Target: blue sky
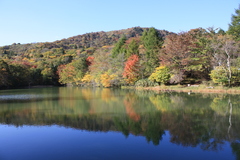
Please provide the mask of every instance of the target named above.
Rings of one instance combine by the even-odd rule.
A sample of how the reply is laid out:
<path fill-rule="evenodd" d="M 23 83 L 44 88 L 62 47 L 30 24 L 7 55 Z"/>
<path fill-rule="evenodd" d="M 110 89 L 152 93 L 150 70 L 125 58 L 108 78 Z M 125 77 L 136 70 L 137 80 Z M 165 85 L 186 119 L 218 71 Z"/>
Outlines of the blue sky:
<path fill-rule="evenodd" d="M 154 27 L 158 29 L 163 29 L 177 33 L 183 31 L 187 31 L 191 29 L 200 27 L 204 28 L 213 27 L 217 28 L 219 27 L 225 30 L 228 30 L 228 25 L 231 21 L 231 15 L 235 13 L 235 9 L 240 5 L 240 0 L 156 0 L 101 0 L 0 0 L 0 46 L 7 45 L 14 43 L 50 42 L 73 36 L 91 32 L 104 31 L 109 31 L 129 28 L 137 26 L 144 27 Z"/>

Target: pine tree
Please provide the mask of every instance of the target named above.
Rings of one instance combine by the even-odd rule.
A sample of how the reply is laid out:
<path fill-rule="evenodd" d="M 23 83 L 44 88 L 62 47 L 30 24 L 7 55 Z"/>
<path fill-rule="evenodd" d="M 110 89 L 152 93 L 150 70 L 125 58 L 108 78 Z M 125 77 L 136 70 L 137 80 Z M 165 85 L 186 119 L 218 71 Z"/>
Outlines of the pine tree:
<path fill-rule="evenodd" d="M 125 52 L 124 45 L 127 39 L 125 35 L 122 37 L 121 37 L 115 45 L 112 51 L 112 57 L 114 58 L 120 53 Z"/>
<path fill-rule="evenodd" d="M 155 68 L 159 66 L 159 51 L 163 43 L 163 41 L 162 37 L 160 37 L 156 29 L 155 28 L 151 28 L 147 31 L 144 31 L 142 38 L 141 37 L 142 43 L 145 49 L 146 63 L 145 68 L 146 66 L 144 73 L 145 76 L 149 76 L 155 69 Z"/>
<path fill-rule="evenodd" d="M 232 21 L 230 25 L 229 23 L 229 28 L 227 32 L 227 34 L 233 35 L 234 39 L 238 41 L 240 41 L 240 6 L 239 4 L 239 9 L 236 9 L 235 12 L 237 14 L 233 15 L 232 14 L 232 19 L 231 19 Z"/>
<path fill-rule="evenodd" d="M 126 58 L 128 58 L 132 55 L 134 54 L 139 55 L 139 46 L 138 42 L 134 39 L 132 39 L 132 40 L 129 44 L 126 51 Z"/>

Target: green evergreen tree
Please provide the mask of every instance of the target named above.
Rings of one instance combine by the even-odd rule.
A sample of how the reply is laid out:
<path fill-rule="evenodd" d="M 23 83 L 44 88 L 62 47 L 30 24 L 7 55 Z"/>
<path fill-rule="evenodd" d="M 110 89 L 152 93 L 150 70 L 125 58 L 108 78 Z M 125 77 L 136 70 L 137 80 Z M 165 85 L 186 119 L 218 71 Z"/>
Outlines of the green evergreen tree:
<path fill-rule="evenodd" d="M 145 49 L 145 53 L 146 61 L 144 72 L 144 76 L 149 76 L 155 69 L 155 68 L 159 66 L 159 51 L 163 43 L 163 41 L 162 37 L 160 37 L 156 29 L 155 28 L 151 28 L 147 31 L 145 30 L 141 39 L 143 45 Z"/>
<path fill-rule="evenodd" d="M 10 83 L 11 80 L 9 67 L 7 63 L 3 60 L 0 60 L 0 87 L 7 87 L 11 85 L 11 81 Z"/>
<path fill-rule="evenodd" d="M 233 15 L 232 14 L 232 19 L 231 19 L 232 21 L 230 25 L 229 23 L 229 28 L 227 32 L 227 34 L 233 35 L 234 39 L 238 41 L 240 41 L 240 6 L 239 4 L 239 9 L 236 9 L 235 12 L 237 14 Z"/>
<path fill-rule="evenodd" d="M 133 39 L 129 44 L 126 51 L 126 58 L 128 58 L 132 55 L 134 54 L 139 55 L 139 45 L 135 39 Z"/>
<path fill-rule="evenodd" d="M 13 64 L 9 65 L 9 70 L 11 74 L 12 78 L 11 77 L 12 85 L 12 86 L 17 87 L 22 86 L 26 86 L 30 85 L 31 80 L 30 77 L 30 67 L 26 65 L 15 63 L 17 64 Z"/>
<path fill-rule="evenodd" d="M 227 34 L 226 33 L 222 28 L 220 28 L 217 33 L 223 35 Z"/>
<path fill-rule="evenodd" d="M 122 37 L 121 37 L 115 45 L 112 51 L 112 57 L 114 58 L 120 53 L 125 52 L 125 50 L 124 45 L 127 39 L 125 35 Z"/>

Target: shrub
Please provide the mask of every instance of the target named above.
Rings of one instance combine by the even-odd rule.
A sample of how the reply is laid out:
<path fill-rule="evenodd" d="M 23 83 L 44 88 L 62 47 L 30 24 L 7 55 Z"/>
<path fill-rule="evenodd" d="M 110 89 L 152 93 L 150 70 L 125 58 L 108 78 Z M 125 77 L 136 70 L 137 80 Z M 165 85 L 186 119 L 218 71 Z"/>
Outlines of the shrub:
<path fill-rule="evenodd" d="M 156 82 L 165 84 L 165 83 L 169 81 L 170 77 L 171 77 L 169 68 L 168 68 L 164 66 L 161 66 L 156 68 L 154 74 L 153 72 L 149 78 L 149 80 Z"/>
<path fill-rule="evenodd" d="M 228 70 L 225 68 L 221 66 L 218 66 L 220 67 L 216 67 L 213 71 L 212 69 L 210 76 L 214 83 L 216 83 L 222 85 L 227 85 L 228 83 Z M 239 83 L 240 81 L 240 76 L 239 78 L 240 72 L 237 68 L 233 67 L 231 69 L 231 85 L 235 85 Z"/>
<path fill-rule="evenodd" d="M 135 86 L 142 87 L 147 87 L 158 86 L 158 83 L 156 83 L 148 79 L 142 79 L 138 80 L 135 84 Z"/>

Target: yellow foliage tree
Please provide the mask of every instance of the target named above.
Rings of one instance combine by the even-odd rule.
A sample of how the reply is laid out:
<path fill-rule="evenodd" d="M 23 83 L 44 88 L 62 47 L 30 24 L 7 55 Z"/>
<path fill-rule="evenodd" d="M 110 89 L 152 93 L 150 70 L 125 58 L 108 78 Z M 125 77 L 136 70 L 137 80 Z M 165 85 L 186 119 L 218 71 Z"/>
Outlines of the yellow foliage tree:
<path fill-rule="evenodd" d="M 111 87 L 113 85 L 112 81 L 118 76 L 114 74 L 109 75 L 111 74 L 105 73 L 103 74 L 101 74 L 100 81 L 101 79 L 101 84 L 105 87 Z"/>
<path fill-rule="evenodd" d="M 154 81 L 160 83 L 166 83 L 168 80 L 169 82 L 169 80 L 171 76 L 169 72 L 170 72 L 169 68 L 168 68 L 165 66 L 159 66 L 161 67 L 157 67 L 155 70 L 155 72 L 153 72 L 149 78 L 149 80 L 153 81 L 154 83 Z"/>
<path fill-rule="evenodd" d="M 83 77 L 81 81 L 84 83 L 90 83 L 93 79 L 93 77 L 88 73 L 86 73 L 84 77 Z"/>

